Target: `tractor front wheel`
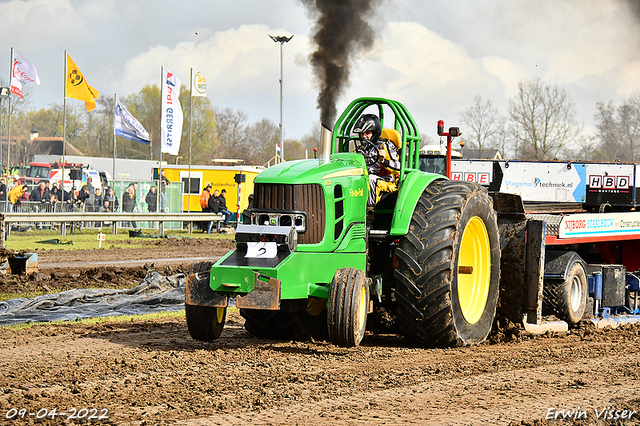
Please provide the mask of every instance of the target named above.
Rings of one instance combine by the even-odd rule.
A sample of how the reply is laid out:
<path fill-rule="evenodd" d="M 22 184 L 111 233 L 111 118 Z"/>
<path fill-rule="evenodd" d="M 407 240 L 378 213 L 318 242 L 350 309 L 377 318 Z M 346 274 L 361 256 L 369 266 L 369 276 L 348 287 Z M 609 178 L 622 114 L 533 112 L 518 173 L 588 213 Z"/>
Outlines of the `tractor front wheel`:
<path fill-rule="evenodd" d="M 443 347 L 478 344 L 484 341 L 490 332 L 495 314 L 499 290 L 500 264 L 500 246 L 496 214 L 491 199 L 483 188 L 475 184 L 457 181 L 436 181 L 426 188 L 418 202 L 412 216 L 408 234 L 402 238 L 396 252 L 399 267 L 393 272 L 397 282 L 396 296 L 398 301 L 397 313 L 404 336 L 415 345 Z"/>
<path fill-rule="evenodd" d="M 212 341 L 219 338 L 225 325 L 227 308 L 193 305 L 185 303 L 185 313 L 187 325 L 189 333 L 193 339 L 203 341 Z M 203 274 L 202 278 L 208 286 L 209 278 L 209 274 L 212 264 L 211 262 L 196 262 L 190 269 L 190 274 Z"/>
<path fill-rule="evenodd" d="M 364 336 L 370 295 L 364 271 L 353 268 L 340 268 L 335 274 L 331 284 L 330 293 L 328 302 L 327 323 L 329 339 L 332 343 L 344 347 L 351 347 L 358 346 Z"/>

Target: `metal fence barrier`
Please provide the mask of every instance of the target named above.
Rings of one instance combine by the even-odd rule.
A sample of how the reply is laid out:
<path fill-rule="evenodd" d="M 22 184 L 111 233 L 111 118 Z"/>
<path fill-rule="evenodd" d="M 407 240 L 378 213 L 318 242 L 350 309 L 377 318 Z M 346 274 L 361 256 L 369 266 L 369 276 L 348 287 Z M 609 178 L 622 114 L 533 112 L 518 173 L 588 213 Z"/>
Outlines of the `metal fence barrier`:
<path fill-rule="evenodd" d="M 70 211 L 56 211 L 55 206 L 48 212 L 47 203 L 42 203 L 38 206 L 21 203 L 18 213 L 14 211 L 3 213 L 7 237 L 11 231 L 12 224 L 17 224 L 21 226 L 44 228 L 59 228 L 61 235 L 65 235 L 68 230 L 72 233 L 76 230 L 80 231 L 84 227 L 95 227 L 110 226 L 115 235 L 119 226 L 134 228 L 137 222 L 146 222 L 157 224 L 160 234 L 164 234 L 164 222 L 179 222 L 188 224 L 187 229 L 191 234 L 194 222 L 214 222 L 217 232 L 220 232 L 220 224 L 224 219 L 224 215 L 217 213 L 148 213 L 103 213 L 74 211 L 71 207 Z M 33 210 L 39 207 L 38 211 Z"/>

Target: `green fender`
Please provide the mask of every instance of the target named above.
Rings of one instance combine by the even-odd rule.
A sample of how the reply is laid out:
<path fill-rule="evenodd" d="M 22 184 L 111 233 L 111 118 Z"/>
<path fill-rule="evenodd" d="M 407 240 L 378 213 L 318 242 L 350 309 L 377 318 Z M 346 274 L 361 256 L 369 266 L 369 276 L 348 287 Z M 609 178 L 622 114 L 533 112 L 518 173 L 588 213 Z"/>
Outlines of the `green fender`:
<path fill-rule="evenodd" d="M 408 173 L 401 185 L 394 211 L 390 232 L 390 235 L 407 235 L 411 218 L 420 196 L 432 181 L 446 179 L 445 177 L 439 174 L 414 172 Z"/>

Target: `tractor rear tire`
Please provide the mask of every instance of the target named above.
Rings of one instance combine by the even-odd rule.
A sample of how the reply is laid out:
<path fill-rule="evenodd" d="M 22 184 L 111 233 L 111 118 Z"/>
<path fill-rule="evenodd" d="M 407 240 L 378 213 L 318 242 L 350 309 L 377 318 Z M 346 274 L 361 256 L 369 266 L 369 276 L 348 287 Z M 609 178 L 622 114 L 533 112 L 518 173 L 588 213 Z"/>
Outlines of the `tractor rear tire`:
<path fill-rule="evenodd" d="M 214 307 L 185 304 L 185 313 L 187 325 L 189 333 L 193 339 L 207 342 L 216 340 L 220 337 L 226 321 L 226 312 L 227 308 Z M 212 264 L 211 262 L 197 262 L 191 266 L 189 274 L 202 273 L 210 271 Z"/>
<path fill-rule="evenodd" d="M 565 281 L 555 280 L 549 280 L 544 282 L 543 291 L 543 313 L 555 315 L 561 320 L 565 321 L 571 326 L 577 324 L 582 318 L 585 312 L 588 293 L 588 283 L 585 271 L 583 265 L 579 262 L 575 262 L 571 267 L 569 275 Z"/>
<path fill-rule="evenodd" d="M 401 240 L 396 252 L 399 267 L 393 272 L 396 279 L 397 314 L 404 337 L 416 346 L 446 347 L 478 344 L 486 340 L 493 324 L 499 292 L 500 266 L 500 242 L 496 216 L 492 201 L 485 189 L 476 184 L 457 181 L 436 181 L 429 185 L 420 197 L 412 216 L 408 233 Z"/>
<path fill-rule="evenodd" d="M 337 270 L 331 283 L 328 305 L 327 320 L 328 333 L 330 342 L 343 347 L 354 347 L 359 345 L 365 334 L 368 307 L 370 298 L 369 289 L 364 271 L 353 268 L 342 268 Z"/>

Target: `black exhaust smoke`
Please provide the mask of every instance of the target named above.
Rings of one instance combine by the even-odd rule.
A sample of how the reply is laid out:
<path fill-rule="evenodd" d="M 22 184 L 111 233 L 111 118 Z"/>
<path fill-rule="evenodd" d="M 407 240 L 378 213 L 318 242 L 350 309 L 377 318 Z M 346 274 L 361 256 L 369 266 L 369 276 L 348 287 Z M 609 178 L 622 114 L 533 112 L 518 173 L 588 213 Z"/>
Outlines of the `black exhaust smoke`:
<path fill-rule="evenodd" d="M 349 84 L 350 66 L 355 57 L 359 53 L 365 52 L 373 46 L 374 38 L 374 30 L 366 20 L 371 17 L 376 6 L 382 0 L 301 0 L 313 16 L 318 15 L 314 30 L 312 39 L 316 46 L 316 51 L 309 55 L 314 74 L 320 86 L 320 92 L 317 99 L 321 122 L 329 126 L 333 126 L 336 116 L 337 108 L 337 101 L 343 91 Z"/>
<path fill-rule="evenodd" d="M 627 2 L 637 19 L 640 20 L 640 0 L 627 0 Z"/>

